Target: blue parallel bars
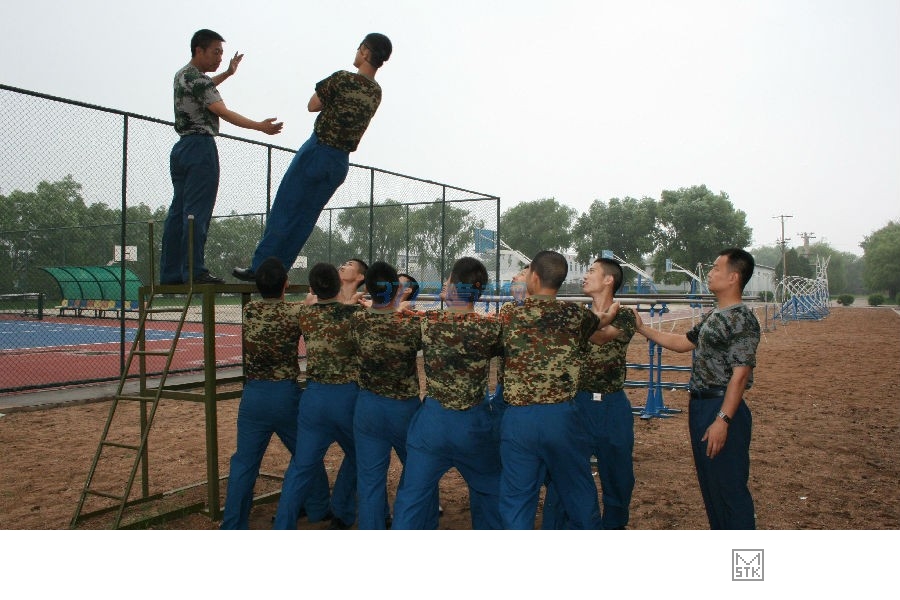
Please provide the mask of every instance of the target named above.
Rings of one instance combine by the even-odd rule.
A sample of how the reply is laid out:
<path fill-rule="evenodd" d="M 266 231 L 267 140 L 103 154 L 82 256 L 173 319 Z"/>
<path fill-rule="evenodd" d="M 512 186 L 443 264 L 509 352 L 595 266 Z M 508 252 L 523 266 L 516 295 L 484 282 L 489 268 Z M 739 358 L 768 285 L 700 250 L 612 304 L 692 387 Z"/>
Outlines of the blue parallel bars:
<path fill-rule="evenodd" d="M 647 387 L 647 398 L 645 406 L 632 406 L 632 414 L 646 420 L 653 418 L 667 418 L 682 412 L 682 409 L 666 407 L 663 397 L 663 389 L 688 389 L 688 382 L 668 382 L 663 380 L 663 372 L 690 372 L 691 366 L 663 365 L 662 360 L 663 347 L 655 342 L 648 340 L 648 360 L 647 364 L 635 363 L 629 363 L 625 366 L 629 369 L 649 371 L 647 381 L 625 380 L 625 387 L 636 388 Z M 652 323 L 654 316 L 661 316 L 669 311 L 666 303 L 661 303 L 661 308 L 657 309 L 655 304 L 651 304 L 648 312 Z M 691 303 L 692 309 L 696 306 Z"/>

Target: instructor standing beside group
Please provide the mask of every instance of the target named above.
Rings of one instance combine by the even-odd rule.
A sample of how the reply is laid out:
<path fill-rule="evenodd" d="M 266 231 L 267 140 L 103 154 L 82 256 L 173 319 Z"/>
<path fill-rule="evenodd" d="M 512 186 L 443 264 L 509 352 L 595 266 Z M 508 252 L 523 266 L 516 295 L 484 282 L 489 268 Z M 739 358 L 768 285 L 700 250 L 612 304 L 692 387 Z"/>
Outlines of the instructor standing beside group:
<path fill-rule="evenodd" d="M 752 386 L 757 349 L 760 339 L 760 326 L 753 312 L 742 300 L 743 291 L 752 276 L 755 266 L 754 258 L 743 249 L 731 248 L 721 251 L 708 275 L 708 290 L 716 296 L 717 307 L 685 334 L 661 331 L 643 323 L 636 312 L 637 332 L 665 348 L 678 352 L 693 352 L 690 381 L 689 432 L 697 476 L 711 529 L 755 529 L 755 514 L 753 500 L 748 487 L 752 420 L 751 412 L 744 398 L 744 392 Z"/>

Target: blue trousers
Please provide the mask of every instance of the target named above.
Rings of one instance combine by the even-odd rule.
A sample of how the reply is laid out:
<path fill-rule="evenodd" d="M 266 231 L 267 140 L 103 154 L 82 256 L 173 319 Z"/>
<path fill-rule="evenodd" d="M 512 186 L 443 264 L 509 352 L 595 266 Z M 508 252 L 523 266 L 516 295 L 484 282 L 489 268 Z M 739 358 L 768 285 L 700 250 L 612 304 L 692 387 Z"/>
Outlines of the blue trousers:
<path fill-rule="evenodd" d="M 286 268 L 290 269 L 313 230 L 320 214 L 336 190 L 343 182 L 349 170 L 349 153 L 320 143 L 314 133 L 297 151 L 282 179 L 267 219 L 264 235 L 257 246 L 250 268 L 255 271 L 266 258 L 273 256 L 278 258 Z"/>
<path fill-rule="evenodd" d="M 426 398 L 424 404 L 412 417 L 407 436 L 407 453 L 402 482 L 398 490 L 394 508 L 393 529 L 425 529 L 434 522 L 439 481 L 449 469 L 455 467 L 468 484 L 472 525 L 473 529 L 502 529 L 499 511 L 499 485 L 501 469 L 498 438 L 490 405 L 486 402 L 465 411 L 446 409 L 437 400 Z"/>
<path fill-rule="evenodd" d="M 188 215 L 194 215 L 194 240 L 193 245 L 194 277 L 207 272 L 205 264 L 205 246 L 216 198 L 219 180 L 219 159 L 214 136 L 198 135 L 183 136 L 174 146 L 170 154 L 170 172 L 174 190 L 173 199 L 164 223 L 160 257 L 160 282 L 166 284 L 179 284 L 189 281 L 188 270 L 188 256 L 189 238 Z"/>
<path fill-rule="evenodd" d="M 393 448 L 401 462 L 405 464 L 407 457 L 406 445 L 408 428 L 413 415 L 419 409 L 421 402 L 415 397 L 404 400 L 388 398 L 361 388 L 358 396 L 354 418 L 354 437 L 356 444 L 357 468 L 357 485 L 359 505 L 359 529 L 386 529 L 385 508 L 388 504 L 387 493 L 387 475 Z M 432 529 L 437 527 L 437 510 L 436 511 Z M 403 474 L 399 483 L 402 487 Z"/>
<path fill-rule="evenodd" d="M 248 379 L 244 386 L 237 419 L 237 449 L 231 458 L 222 529 L 248 529 L 255 483 L 259 473 L 261 463 L 273 433 L 277 435 L 288 450 L 293 454 L 296 450 L 298 405 L 301 397 L 301 390 L 294 380 L 273 381 Z M 328 511 L 328 481 L 323 464 L 313 490 L 308 497 L 305 507 L 311 521 L 320 520 Z"/>
<path fill-rule="evenodd" d="M 748 406 L 742 400 L 729 426 L 725 445 L 715 458 L 706 457 L 707 442 L 700 442 L 706 430 L 716 418 L 724 399 L 701 399 L 691 398 L 689 405 L 689 432 L 697 476 L 711 529 L 755 529 L 755 516 L 753 500 L 748 487 L 750 463 L 749 451 L 751 442 L 752 416 Z"/>
<path fill-rule="evenodd" d="M 635 482 L 633 463 L 634 433 L 634 419 L 629 400 L 624 390 L 603 395 L 601 401 L 595 401 L 590 392 L 580 392 L 574 400 L 580 412 L 591 442 L 591 453 L 597 457 L 597 468 L 602 490 L 602 524 L 604 529 L 624 529 L 629 519 L 629 509 Z M 544 504 L 542 529 L 566 529 L 566 518 L 552 481 L 548 486 Z"/>
<path fill-rule="evenodd" d="M 331 510 L 334 515 L 350 526 L 356 521 L 356 498 L 357 476 L 355 443 L 353 437 L 353 421 L 358 391 L 356 382 L 338 385 L 308 381 L 300 407 L 297 422 L 298 438 L 297 447 L 286 472 L 274 524 L 274 529 L 295 529 L 301 508 L 312 493 L 317 490 L 320 469 L 327 452 L 332 443 L 337 442 L 345 454 L 335 482 L 331 499 Z"/>
<path fill-rule="evenodd" d="M 500 512 L 505 529 L 534 529 L 536 512 L 541 487 L 548 478 L 557 486 L 563 508 L 573 529 L 600 529 L 601 525 L 597 490 L 590 465 L 590 444 L 574 401 L 554 404 L 539 404 L 524 406 L 507 406 L 502 417 L 500 444 L 502 467 L 500 490 Z"/>

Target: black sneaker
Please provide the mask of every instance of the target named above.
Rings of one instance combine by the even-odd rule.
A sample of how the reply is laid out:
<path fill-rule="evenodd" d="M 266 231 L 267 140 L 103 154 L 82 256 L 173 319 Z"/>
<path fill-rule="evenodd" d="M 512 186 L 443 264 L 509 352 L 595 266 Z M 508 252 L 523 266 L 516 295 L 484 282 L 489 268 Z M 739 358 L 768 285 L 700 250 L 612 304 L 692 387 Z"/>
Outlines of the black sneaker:
<path fill-rule="evenodd" d="M 221 284 L 225 283 L 224 279 L 215 276 L 208 272 L 205 272 L 198 276 L 194 277 L 193 282 L 195 284 Z"/>
<path fill-rule="evenodd" d="M 232 271 L 232 275 L 239 280 L 251 282 L 255 282 L 255 272 L 250 268 L 245 268 L 235 267 Z"/>

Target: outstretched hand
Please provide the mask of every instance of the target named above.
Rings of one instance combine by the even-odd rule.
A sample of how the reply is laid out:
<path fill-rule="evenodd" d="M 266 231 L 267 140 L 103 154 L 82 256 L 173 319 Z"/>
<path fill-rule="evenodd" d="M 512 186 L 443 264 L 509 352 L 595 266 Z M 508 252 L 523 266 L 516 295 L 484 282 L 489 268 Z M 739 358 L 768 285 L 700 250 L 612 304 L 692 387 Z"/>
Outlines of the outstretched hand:
<path fill-rule="evenodd" d="M 280 133 L 283 127 L 283 122 L 277 121 L 277 117 L 266 119 L 260 122 L 260 131 L 261 131 L 269 135 L 274 135 Z"/>
<path fill-rule="evenodd" d="M 237 52 L 235 54 L 229 61 L 229 66 L 226 72 L 229 76 L 235 74 L 236 71 L 244 55 Z"/>
<path fill-rule="evenodd" d="M 636 331 L 639 331 L 643 325 L 643 321 L 639 313 L 636 309 L 631 309 L 635 317 L 635 323 Z"/>

